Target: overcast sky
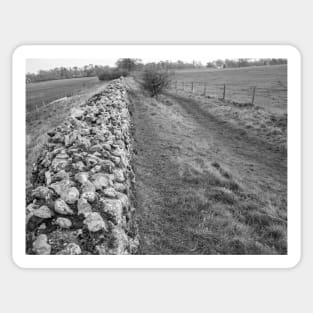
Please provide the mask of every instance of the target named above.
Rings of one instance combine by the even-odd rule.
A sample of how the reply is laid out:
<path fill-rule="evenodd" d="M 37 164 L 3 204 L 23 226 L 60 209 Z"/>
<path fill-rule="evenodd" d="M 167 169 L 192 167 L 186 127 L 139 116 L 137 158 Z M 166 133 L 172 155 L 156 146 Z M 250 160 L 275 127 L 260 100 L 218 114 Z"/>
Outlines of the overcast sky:
<path fill-rule="evenodd" d="M 75 66 L 80 67 L 91 64 L 96 65 L 105 65 L 114 66 L 117 59 L 106 58 L 108 59 L 27 59 L 26 64 L 26 73 L 35 73 L 40 70 L 47 70 L 52 69 L 58 67 L 73 67 Z M 140 58 L 144 63 L 153 62 L 157 62 L 161 59 L 156 59 Z M 195 61 L 200 61 L 205 64 L 213 59 L 211 58 L 205 58 Z M 180 59 L 181 61 L 188 62 L 192 62 L 194 59 Z M 177 61 L 176 59 L 172 61 Z"/>

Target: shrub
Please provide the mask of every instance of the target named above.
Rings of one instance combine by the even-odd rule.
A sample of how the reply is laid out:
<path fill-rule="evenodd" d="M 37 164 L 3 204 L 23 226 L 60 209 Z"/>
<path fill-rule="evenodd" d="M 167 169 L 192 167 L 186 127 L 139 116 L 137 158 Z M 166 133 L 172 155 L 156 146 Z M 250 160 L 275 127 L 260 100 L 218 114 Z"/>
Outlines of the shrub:
<path fill-rule="evenodd" d="M 123 76 L 125 77 L 128 75 L 128 71 L 119 69 L 112 69 L 99 73 L 98 76 L 99 80 L 103 81 L 107 81 L 112 80 L 119 78 Z"/>
<path fill-rule="evenodd" d="M 142 87 L 149 92 L 152 97 L 156 96 L 161 93 L 164 89 L 168 87 L 170 83 L 170 74 L 168 71 L 153 69 L 149 68 L 151 69 L 147 69 L 143 72 L 142 79 Z"/>

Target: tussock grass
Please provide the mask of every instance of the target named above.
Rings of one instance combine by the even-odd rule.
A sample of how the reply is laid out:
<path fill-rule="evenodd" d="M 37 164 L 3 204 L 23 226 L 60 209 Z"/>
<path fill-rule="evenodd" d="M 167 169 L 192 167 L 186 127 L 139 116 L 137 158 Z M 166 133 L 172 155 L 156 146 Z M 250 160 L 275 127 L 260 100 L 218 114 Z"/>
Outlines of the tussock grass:
<path fill-rule="evenodd" d="M 141 218 L 144 223 L 139 222 L 141 233 L 145 234 L 145 239 L 150 238 L 150 245 L 146 253 L 151 254 L 265 254 L 287 254 L 287 222 L 278 216 L 272 206 L 265 207 L 263 202 L 254 195 L 246 194 L 243 189 L 225 169 L 219 163 L 215 162 L 206 168 L 197 168 L 197 162 L 184 165 L 180 172 L 182 183 L 185 187 L 184 192 L 180 194 L 171 195 L 160 201 L 159 206 L 152 212 L 147 210 Z"/>

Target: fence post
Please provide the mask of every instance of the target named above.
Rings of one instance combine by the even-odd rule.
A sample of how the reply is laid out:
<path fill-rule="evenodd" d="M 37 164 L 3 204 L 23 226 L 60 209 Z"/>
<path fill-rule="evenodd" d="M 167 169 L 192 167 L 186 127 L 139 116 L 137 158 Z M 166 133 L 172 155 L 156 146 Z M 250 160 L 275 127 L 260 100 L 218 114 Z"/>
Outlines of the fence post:
<path fill-rule="evenodd" d="M 252 101 L 251 104 L 254 105 L 255 94 L 256 90 L 256 85 L 253 89 Z"/>
<path fill-rule="evenodd" d="M 206 83 L 204 83 L 203 96 L 206 96 Z"/>
<path fill-rule="evenodd" d="M 223 101 L 225 101 L 226 93 L 226 84 L 224 84 L 223 97 Z"/>
<path fill-rule="evenodd" d="M 191 93 L 193 93 L 194 89 L 194 82 L 192 82 L 191 85 Z"/>

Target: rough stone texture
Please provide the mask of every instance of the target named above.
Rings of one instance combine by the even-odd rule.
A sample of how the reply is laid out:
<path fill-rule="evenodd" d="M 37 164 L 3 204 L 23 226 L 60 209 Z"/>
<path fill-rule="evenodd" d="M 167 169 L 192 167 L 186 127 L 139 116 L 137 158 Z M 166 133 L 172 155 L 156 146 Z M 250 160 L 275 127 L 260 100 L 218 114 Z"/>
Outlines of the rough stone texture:
<path fill-rule="evenodd" d="M 96 212 L 92 212 L 92 213 L 87 214 L 87 216 L 85 220 L 84 219 L 84 224 L 86 224 L 90 232 L 96 232 L 100 230 L 104 230 L 107 231 L 107 227 L 106 224 L 100 214 Z"/>
<path fill-rule="evenodd" d="M 49 255 L 51 251 L 51 246 L 47 243 L 48 237 L 44 234 L 40 234 L 33 243 L 33 251 L 35 254 L 42 255 Z"/>
<path fill-rule="evenodd" d="M 80 246 L 74 243 L 69 243 L 65 248 L 57 253 L 59 255 L 79 255 L 81 254 L 81 250 Z"/>
<path fill-rule="evenodd" d="M 72 225 L 72 223 L 70 219 L 66 218 L 58 217 L 56 220 L 56 224 L 62 228 L 70 228 Z"/>
<path fill-rule="evenodd" d="M 34 165 L 32 180 L 32 192 L 27 193 L 26 206 L 26 238 L 27 246 L 25 251 L 29 254 L 67 254 L 71 255 L 86 254 L 133 254 L 138 253 L 139 239 L 131 199 L 133 173 L 130 162 L 131 158 L 130 116 L 128 105 L 127 89 L 122 78 L 111 82 L 101 93 L 95 95 L 78 108 L 72 111 L 71 115 L 59 126 L 48 132 L 48 141 L 37 161 Z"/>

